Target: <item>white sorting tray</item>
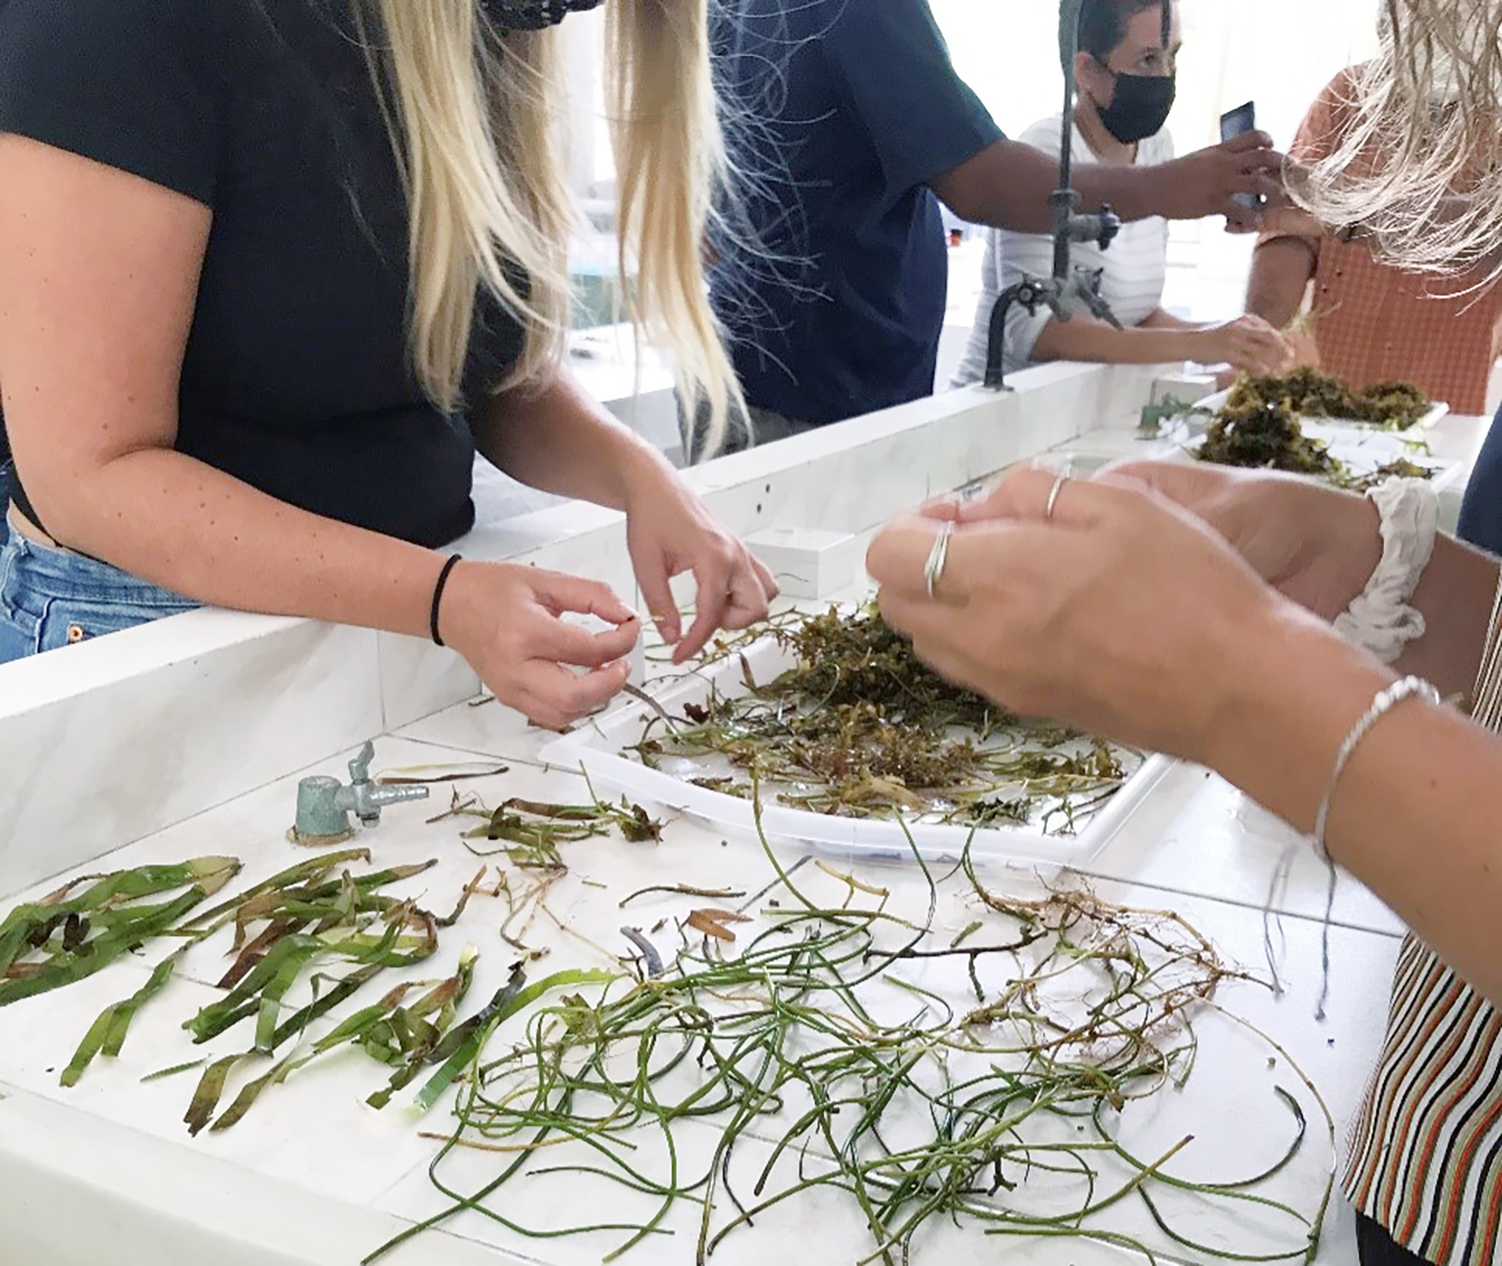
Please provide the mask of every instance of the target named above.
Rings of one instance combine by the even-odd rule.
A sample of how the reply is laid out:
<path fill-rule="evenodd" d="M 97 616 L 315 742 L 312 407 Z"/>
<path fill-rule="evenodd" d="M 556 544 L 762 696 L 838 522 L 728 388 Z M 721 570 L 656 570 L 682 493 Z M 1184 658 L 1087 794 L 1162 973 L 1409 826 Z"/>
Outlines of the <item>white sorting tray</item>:
<path fill-rule="evenodd" d="M 1409 428 L 1397 431 L 1352 419 L 1343 419 L 1312 415 L 1297 414 L 1297 419 L 1307 428 L 1315 426 L 1391 435 L 1412 435 L 1416 432 L 1429 429 L 1450 412 L 1450 406 L 1443 402 L 1434 402 L 1425 414 Z M 1199 400 L 1193 407 L 1218 413 L 1228 401 L 1233 389 L 1229 388 Z"/>
<path fill-rule="evenodd" d="M 1389 432 L 1369 427 L 1355 428 L 1305 420 L 1301 425 L 1305 435 L 1325 443 L 1333 456 L 1359 474 L 1369 474 L 1402 457 L 1434 472 L 1429 482 L 1442 499 L 1447 495 L 1458 496 L 1463 493 L 1467 472 L 1464 463 L 1432 457 L 1403 439 L 1412 432 Z M 1195 460 L 1193 455 L 1205 438 L 1202 432 L 1183 442 L 1175 454 L 1181 460 Z"/>
<path fill-rule="evenodd" d="M 927 862 L 957 862 L 969 841 L 971 856 L 977 861 L 1081 865 L 1098 855 L 1174 763 L 1166 757 L 1149 755 L 1116 795 L 1084 819 L 1077 835 L 1048 835 L 1040 825 L 976 828 L 915 820 L 912 824 L 841 817 L 786 806 L 776 800 L 776 788 L 767 787 L 762 804 L 762 828 L 769 840 L 811 846 L 867 860 L 913 860 L 915 848 Z M 691 783 L 688 777 L 725 772 L 719 767 L 684 768 L 682 777 L 646 766 L 624 751 L 641 740 L 648 725 L 655 720 L 654 733 L 663 733 L 663 723 L 652 708 L 635 699 L 548 745 L 540 757 L 549 764 L 583 768 L 598 792 L 623 793 L 635 801 L 686 814 L 728 834 L 755 839 L 755 810 L 749 801 Z M 704 704 L 715 692 L 721 698 L 745 693 L 742 658 L 757 682 L 769 682 L 795 663 L 795 655 L 768 635 L 738 654 L 675 678 L 660 679 L 647 687 L 653 698 L 677 719 L 687 704 Z"/>

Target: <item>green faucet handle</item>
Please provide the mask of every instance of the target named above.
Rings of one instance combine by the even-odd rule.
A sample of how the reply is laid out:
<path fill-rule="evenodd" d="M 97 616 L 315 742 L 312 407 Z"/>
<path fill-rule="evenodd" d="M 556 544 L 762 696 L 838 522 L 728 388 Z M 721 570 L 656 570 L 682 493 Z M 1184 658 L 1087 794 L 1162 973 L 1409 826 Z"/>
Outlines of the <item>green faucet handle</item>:
<path fill-rule="evenodd" d="M 292 837 L 297 842 L 308 844 L 332 844 L 349 838 L 354 832 L 348 815 L 353 812 L 367 828 L 379 825 L 382 809 L 390 804 L 427 799 L 430 793 L 427 786 L 388 787 L 372 784 L 369 772 L 374 756 L 374 744 L 368 740 L 348 765 L 352 784 L 343 787 L 337 778 L 324 775 L 306 777 L 299 782 L 296 819 Z"/>
<path fill-rule="evenodd" d="M 352 786 L 370 782 L 369 771 L 375 752 L 373 741 L 367 741 L 356 756 L 348 762 L 348 767 Z"/>

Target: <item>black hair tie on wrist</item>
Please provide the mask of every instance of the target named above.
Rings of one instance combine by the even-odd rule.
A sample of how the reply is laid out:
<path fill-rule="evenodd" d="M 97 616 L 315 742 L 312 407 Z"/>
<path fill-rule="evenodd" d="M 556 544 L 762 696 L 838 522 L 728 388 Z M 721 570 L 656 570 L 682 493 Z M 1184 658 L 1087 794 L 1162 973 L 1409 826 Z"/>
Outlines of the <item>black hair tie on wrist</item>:
<path fill-rule="evenodd" d="M 441 636 L 439 626 L 440 607 L 445 588 L 454 569 L 462 559 L 462 555 L 454 554 L 448 558 L 440 572 L 435 585 L 432 598 L 430 618 L 430 632 L 433 643 L 439 647 L 446 645 Z"/>

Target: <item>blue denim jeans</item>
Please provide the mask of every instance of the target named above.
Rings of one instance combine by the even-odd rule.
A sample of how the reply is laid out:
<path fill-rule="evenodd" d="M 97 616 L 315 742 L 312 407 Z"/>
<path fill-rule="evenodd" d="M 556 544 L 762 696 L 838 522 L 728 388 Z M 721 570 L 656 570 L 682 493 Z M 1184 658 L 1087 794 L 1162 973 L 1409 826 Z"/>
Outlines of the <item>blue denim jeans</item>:
<path fill-rule="evenodd" d="M 0 551 L 0 664 L 193 609 L 197 604 L 92 558 L 35 543 L 12 530 Z"/>

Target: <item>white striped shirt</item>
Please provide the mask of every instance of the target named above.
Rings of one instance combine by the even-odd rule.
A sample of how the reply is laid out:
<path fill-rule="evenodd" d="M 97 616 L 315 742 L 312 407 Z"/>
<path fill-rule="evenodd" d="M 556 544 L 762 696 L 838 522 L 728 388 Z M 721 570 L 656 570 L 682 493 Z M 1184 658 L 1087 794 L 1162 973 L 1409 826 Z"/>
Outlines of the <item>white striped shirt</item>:
<path fill-rule="evenodd" d="M 1103 269 L 1101 291 L 1118 319 L 1127 329 L 1140 325 L 1160 306 L 1166 278 L 1167 222 L 1154 217 L 1126 224 L 1106 252 L 1091 243 L 1072 245 L 1072 263 L 1076 268 Z M 1027 276 L 1046 278 L 1052 275 L 1053 249 L 1051 236 L 988 229 L 982 291 L 975 327 L 962 365 L 951 385 L 960 388 L 984 378 L 991 312 L 1001 292 Z M 1034 316 L 1014 304 L 1006 325 L 1005 368 L 1008 375 L 1030 364 L 1035 346 L 1052 315 L 1045 307 Z M 1062 114 L 1030 127 L 1019 139 L 1056 160 L 1059 156 Z M 1155 166 L 1173 160 L 1174 150 L 1170 133 L 1165 129 L 1139 143 L 1136 166 Z M 1077 162 L 1093 162 L 1092 152 L 1077 124 L 1073 133 L 1073 153 Z"/>
<path fill-rule="evenodd" d="M 1406 940 L 1396 971 L 1387 1038 L 1362 1110 L 1353 1126 L 1345 1189 L 1354 1206 L 1387 1229 L 1395 1241 L 1436 1266 L 1498 1266 L 1502 1261 L 1502 1015 L 1415 937 Z M 1500 590 L 1472 715 L 1494 732 L 1502 728 L 1502 594 Z"/>

